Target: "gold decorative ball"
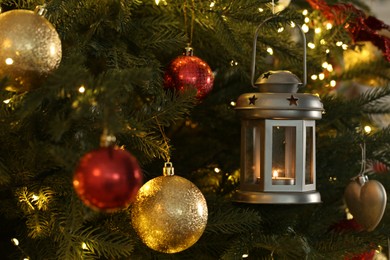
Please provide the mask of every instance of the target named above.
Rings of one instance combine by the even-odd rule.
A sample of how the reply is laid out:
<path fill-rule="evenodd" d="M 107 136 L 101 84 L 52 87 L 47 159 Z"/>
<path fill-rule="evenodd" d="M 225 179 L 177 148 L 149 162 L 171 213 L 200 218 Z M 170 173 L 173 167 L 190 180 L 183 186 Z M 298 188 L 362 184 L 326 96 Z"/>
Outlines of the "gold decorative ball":
<path fill-rule="evenodd" d="M 42 79 L 59 66 L 62 56 L 61 41 L 57 32 L 51 23 L 43 17 L 30 10 L 12 10 L 0 14 L 0 78 L 8 77 L 8 84 L 6 90 L 20 92 L 30 90 L 36 86 Z"/>
<path fill-rule="evenodd" d="M 196 243 L 203 233 L 207 223 L 208 211 L 206 201 L 200 190 L 191 182 L 183 177 L 173 175 L 171 176 L 161 176 L 153 179 L 144 184 L 139 191 L 132 208 L 132 224 L 139 236 L 146 245 L 154 250 L 165 253 L 176 253 L 184 250 Z"/>

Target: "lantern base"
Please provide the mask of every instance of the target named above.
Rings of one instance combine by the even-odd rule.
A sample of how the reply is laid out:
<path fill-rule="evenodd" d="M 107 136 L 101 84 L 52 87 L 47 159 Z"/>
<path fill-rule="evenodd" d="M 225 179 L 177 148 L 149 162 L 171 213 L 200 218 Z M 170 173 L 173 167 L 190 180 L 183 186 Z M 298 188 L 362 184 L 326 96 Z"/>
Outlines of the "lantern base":
<path fill-rule="evenodd" d="M 303 204 L 322 203 L 320 193 L 316 191 L 304 192 L 263 192 L 243 191 L 239 190 L 235 195 L 233 201 L 237 202 L 255 204 Z"/>

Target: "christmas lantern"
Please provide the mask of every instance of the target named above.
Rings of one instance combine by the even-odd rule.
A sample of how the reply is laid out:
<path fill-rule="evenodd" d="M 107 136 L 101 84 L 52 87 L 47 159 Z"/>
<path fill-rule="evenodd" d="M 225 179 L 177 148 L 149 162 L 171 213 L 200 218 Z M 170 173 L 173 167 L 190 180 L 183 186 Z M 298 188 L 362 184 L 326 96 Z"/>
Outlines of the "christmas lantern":
<path fill-rule="evenodd" d="M 25 10 L 13 10 L 5 12 L 0 15 L 0 78 L 7 77 L 8 83 L 6 90 L 18 92 L 28 91 L 37 86 L 41 81 L 45 77 L 59 66 L 62 56 L 61 41 L 57 32 L 52 24 L 47 20 L 43 16 L 46 11 L 42 6 L 38 6 L 35 11 Z"/>
<path fill-rule="evenodd" d="M 321 201 L 320 194 L 316 191 L 315 142 L 315 120 L 322 118 L 323 106 L 318 97 L 312 94 L 296 93 L 299 87 L 306 84 L 306 39 L 302 30 L 304 50 L 303 66 L 304 84 L 300 81 L 298 77 L 288 71 L 270 71 L 265 73 L 254 83 L 256 44 L 259 30 L 263 23 L 256 29 L 253 47 L 252 76 L 252 86 L 258 88 L 259 92 L 242 94 L 238 99 L 236 110 L 242 121 L 241 140 L 241 160 L 240 187 L 234 199 L 239 202 L 252 203 L 286 204 L 297 203 L 317 203 Z"/>

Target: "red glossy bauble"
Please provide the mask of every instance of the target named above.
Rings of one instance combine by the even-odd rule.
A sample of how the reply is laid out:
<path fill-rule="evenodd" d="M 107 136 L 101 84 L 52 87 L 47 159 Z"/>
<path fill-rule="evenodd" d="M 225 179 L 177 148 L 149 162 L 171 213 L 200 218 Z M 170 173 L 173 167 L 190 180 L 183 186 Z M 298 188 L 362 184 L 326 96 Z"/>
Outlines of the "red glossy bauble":
<path fill-rule="evenodd" d="M 207 63 L 198 57 L 194 56 L 183 55 L 178 57 L 171 62 L 168 68 L 165 73 L 164 78 L 164 88 L 169 89 L 174 89 L 179 91 L 183 91 L 186 87 L 194 87 L 197 89 L 197 93 L 196 97 L 200 99 L 204 98 L 212 89 L 213 86 L 214 76 L 212 71 Z"/>
<path fill-rule="evenodd" d="M 110 212 L 118 210 L 126 207 L 134 200 L 139 189 L 142 185 L 143 178 L 141 170 L 135 157 L 125 150 L 114 147 L 103 147 L 88 153 L 82 157 L 76 170 L 73 179 L 73 185 L 77 194 L 84 204 L 95 210 Z"/>

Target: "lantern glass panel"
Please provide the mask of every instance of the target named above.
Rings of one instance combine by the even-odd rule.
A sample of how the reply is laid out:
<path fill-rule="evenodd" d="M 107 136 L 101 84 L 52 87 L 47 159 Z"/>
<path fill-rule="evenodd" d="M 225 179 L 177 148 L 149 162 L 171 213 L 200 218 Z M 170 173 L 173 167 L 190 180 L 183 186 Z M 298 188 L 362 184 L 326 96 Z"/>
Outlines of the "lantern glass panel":
<path fill-rule="evenodd" d="M 314 177 L 313 179 L 314 173 L 313 174 L 314 169 L 313 163 L 314 159 L 314 153 L 313 149 L 314 149 L 313 145 L 314 141 L 313 139 L 314 135 L 314 128 L 310 126 L 306 128 L 306 148 L 305 175 L 305 183 L 306 185 L 315 183 L 314 182 Z"/>
<path fill-rule="evenodd" d="M 244 139 L 242 143 L 242 151 L 244 170 L 243 168 L 244 173 L 242 182 L 248 184 L 253 184 L 259 181 L 260 175 L 260 166 L 261 152 L 260 145 L 261 140 L 260 136 L 261 132 L 261 127 L 258 121 L 250 120 L 245 122 L 242 129 L 243 133 L 242 135 Z"/>
<path fill-rule="evenodd" d="M 295 185 L 296 167 L 296 126 L 274 126 L 272 132 L 272 185 Z"/>

